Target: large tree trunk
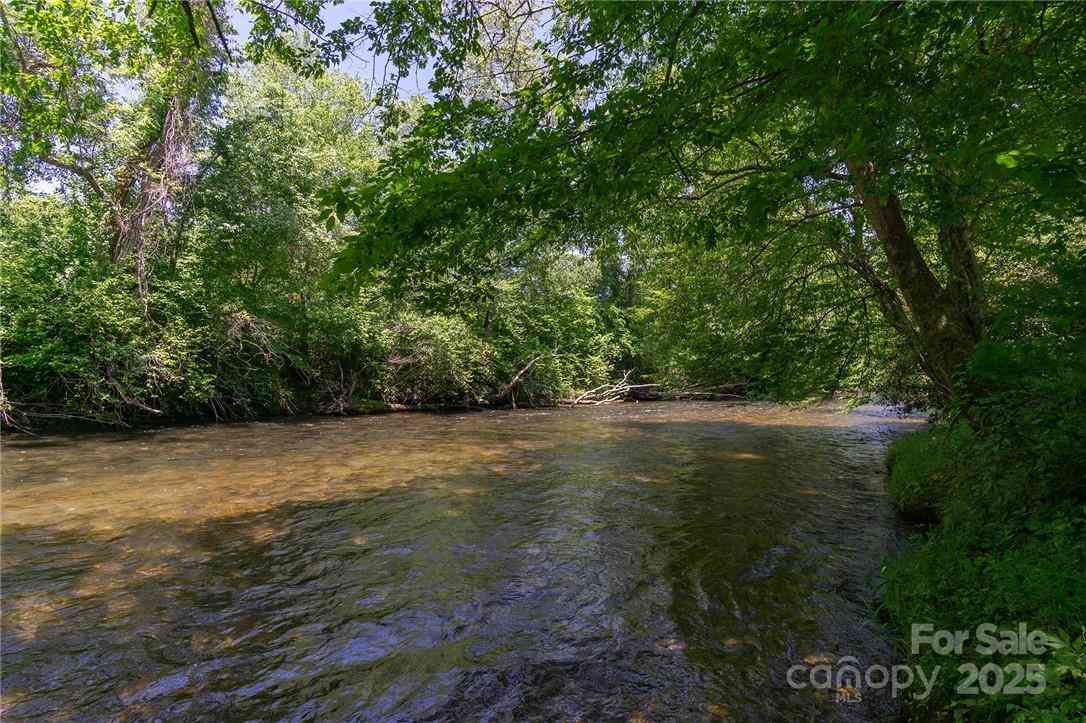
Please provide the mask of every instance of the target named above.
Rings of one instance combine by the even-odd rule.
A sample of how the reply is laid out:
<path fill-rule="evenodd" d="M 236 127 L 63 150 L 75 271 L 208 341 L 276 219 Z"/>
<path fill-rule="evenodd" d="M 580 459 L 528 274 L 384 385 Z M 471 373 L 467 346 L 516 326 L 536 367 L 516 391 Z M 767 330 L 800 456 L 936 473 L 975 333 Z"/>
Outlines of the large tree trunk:
<path fill-rule="evenodd" d="M 968 237 L 968 228 L 962 223 L 948 224 L 940 230 L 940 240 L 949 272 L 948 286 L 944 289 L 927 263 L 909 231 L 897 196 L 893 193 L 879 194 L 873 188 L 873 165 L 850 162 L 849 167 L 854 179 L 856 195 L 884 251 L 891 272 L 911 317 L 924 370 L 947 399 L 957 396 L 955 374 L 972 355 L 982 334 L 982 320 L 980 306 L 980 281 L 974 253 Z"/>

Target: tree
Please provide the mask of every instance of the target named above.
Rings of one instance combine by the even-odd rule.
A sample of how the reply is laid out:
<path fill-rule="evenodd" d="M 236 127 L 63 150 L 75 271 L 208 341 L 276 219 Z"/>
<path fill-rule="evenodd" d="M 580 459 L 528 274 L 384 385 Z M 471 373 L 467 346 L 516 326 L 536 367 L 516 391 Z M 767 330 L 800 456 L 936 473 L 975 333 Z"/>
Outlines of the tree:
<path fill-rule="evenodd" d="M 209 113 L 222 79 L 215 66 L 229 53 L 214 3 L 151 3 L 146 9 L 133 3 L 67 2 L 62 3 L 12 2 L 0 2 L 4 36 L 0 82 L 5 94 L 2 122 L 7 185 L 36 179 L 65 184 L 71 182 L 102 206 L 111 237 L 110 258 L 117 264 L 134 256 L 141 296 L 146 298 L 147 261 L 161 237 L 166 219 L 175 214 L 194 166 L 195 128 Z M 201 43 L 200 37 L 217 37 L 220 44 Z"/>
<path fill-rule="evenodd" d="M 541 239 L 594 238 L 631 222 L 630 215 L 673 204 L 705 208 L 702 239 L 745 247 L 775 244 L 781 233 L 802 226 L 869 289 L 886 319 L 913 348 L 944 399 L 961 393 L 955 377 L 987 332 L 985 280 L 989 260 L 1030 239 L 1005 233 L 1032 221 L 1081 217 L 1086 187 L 1080 132 L 1086 113 L 1078 82 L 1085 70 L 1086 19 L 1073 4 L 740 4 L 610 4 L 571 1 L 539 9 L 523 2 L 518 12 L 540 16 L 533 47 L 546 69 L 497 101 L 472 97 L 460 71 L 471 55 L 485 54 L 487 18 L 508 8 L 497 3 L 391 3 L 379 6 L 364 31 L 376 52 L 387 53 L 401 77 L 417 64 L 432 63 L 434 98 L 406 144 L 390 158 L 380 182 L 360 188 L 342 187 L 333 194 L 337 215 L 360 214 L 362 230 L 340 266 L 346 270 L 412 252 L 451 262 Z M 482 244 L 477 228 L 502 229 Z"/>

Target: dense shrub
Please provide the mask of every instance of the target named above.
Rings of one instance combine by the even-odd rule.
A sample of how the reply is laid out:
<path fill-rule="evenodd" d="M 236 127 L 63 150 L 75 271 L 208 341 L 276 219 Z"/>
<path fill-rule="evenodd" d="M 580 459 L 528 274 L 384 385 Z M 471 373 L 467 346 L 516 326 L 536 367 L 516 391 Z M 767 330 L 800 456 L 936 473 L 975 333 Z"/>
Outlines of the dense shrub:
<path fill-rule="evenodd" d="M 614 376 L 626 342 L 612 303 L 598 295 L 599 267 L 593 258 L 561 252 L 518 259 L 472 277 L 412 279 L 394 289 L 379 274 L 353 285 L 328 285 L 327 273 L 344 241 L 324 223 L 318 192 L 345 174 L 365 175 L 384 150 L 368 118 L 372 105 L 362 83 L 334 72 L 314 79 L 299 78 L 281 66 L 269 64 L 230 79 L 217 125 L 206 128 L 197 179 L 168 225 L 156 231 L 141 293 L 132 257 L 111 261 L 109 229 L 103 208 L 72 193 L 16 194 L 0 203 L 0 343 L 4 355 L 0 407 L 4 420 L 28 427 L 70 417 L 118 424 L 184 418 L 233 419 L 310 411 L 340 413 L 398 405 L 546 404 Z"/>
<path fill-rule="evenodd" d="M 371 407 L 370 399 L 388 404 L 472 406 L 494 402 L 549 403 L 610 377 L 619 354 L 616 339 L 605 329 L 603 310 L 592 295 L 588 260 L 553 260 L 509 275 L 488 304 L 452 305 L 449 312 L 429 311 L 385 293 L 379 281 L 350 290 L 325 291 L 316 279 L 298 280 L 299 293 L 281 296 L 281 275 L 292 273 L 292 264 L 263 268 L 263 283 L 239 290 L 220 258 L 208 263 L 217 246 L 200 238 L 152 268 L 145 306 L 130 270 L 104 259 L 102 234 L 93 222 L 94 209 L 53 197 L 28 197 L 0 206 L 3 308 L 0 325 L 4 356 L 4 410 L 25 425 L 71 417 L 113 423 L 182 418 L 230 419 L 305 411 L 348 412 Z M 265 259 L 234 259 L 246 271 Z M 511 390 L 508 385 L 533 358 L 535 362 Z"/>

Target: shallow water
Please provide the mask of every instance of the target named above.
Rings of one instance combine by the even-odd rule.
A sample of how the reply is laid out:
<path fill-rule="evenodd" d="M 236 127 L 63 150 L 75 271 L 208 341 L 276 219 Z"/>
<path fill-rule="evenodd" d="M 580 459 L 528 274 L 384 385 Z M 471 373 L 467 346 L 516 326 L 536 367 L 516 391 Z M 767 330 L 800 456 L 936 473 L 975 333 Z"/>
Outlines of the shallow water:
<path fill-rule="evenodd" d="M 853 655 L 864 665 L 891 661 L 870 609 L 880 561 L 895 542 L 893 515 L 883 488 L 885 444 L 917 423 L 870 407 L 854 411 L 711 403 L 656 403 L 559 410 L 369 417 L 170 429 L 137 434 L 5 439 L 3 452 L 2 695 L 4 719 L 405 720 L 869 720 L 894 715 L 893 700 L 874 694 L 852 704 L 787 685 L 784 671 L 808 657 Z"/>

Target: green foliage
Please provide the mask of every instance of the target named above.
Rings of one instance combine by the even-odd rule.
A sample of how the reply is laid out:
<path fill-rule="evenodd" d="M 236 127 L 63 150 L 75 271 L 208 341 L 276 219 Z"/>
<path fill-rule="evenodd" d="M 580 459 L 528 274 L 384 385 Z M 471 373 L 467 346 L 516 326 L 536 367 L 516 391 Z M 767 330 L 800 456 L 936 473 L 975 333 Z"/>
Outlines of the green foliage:
<path fill-rule="evenodd" d="M 625 342 L 614 309 L 595 296 L 599 275 L 595 260 L 556 252 L 480 278 L 422 278 L 395 288 L 378 278 L 348 287 L 326 284 L 324 276 L 343 243 L 339 233 L 325 227 L 317 192 L 344 175 L 370 173 L 383 150 L 367 118 L 373 103 L 359 82 L 333 73 L 305 80 L 278 66 L 263 66 L 228 85 L 219 126 L 207 140 L 190 206 L 176 224 L 168 252 L 150 266 L 145 307 L 131 271 L 110 261 L 108 231 L 95 221 L 103 214 L 95 202 L 62 197 L 22 195 L 2 205 L 3 295 L 0 336 L 4 352 L 5 413 L 30 424 L 67 416 L 115 423 L 191 417 L 227 419 L 304 411 L 351 412 L 382 404 L 474 406 L 491 403 L 551 403 L 611 377 Z"/>
<path fill-rule="evenodd" d="M 1081 713 L 1086 702 L 1086 634 L 1081 571 L 1086 564 L 1086 509 L 1052 510 L 1043 511 L 1023 530 L 1005 529 L 994 549 L 977 550 L 977 539 L 946 528 L 931 535 L 924 543 L 887 567 L 884 607 L 905 634 L 912 623 L 932 623 L 936 629 L 973 631 L 982 622 L 1013 630 L 1022 621 L 1032 630 L 1041 630 L 1062 641 L 1062 647 L 1039 656 L 985 656 L 967 644 L 961 655 L 936 655 L 925 648 L 920 656 L 907 656 L 905 662 L 923 667 L 929 676 L 938 665 L 941 669 L 939 684 L 928 701 L 911 701 L 912 716 L 918 720 L 958 718 L 968 720 L 1068 720 L 1067 715 Z M 1046 670 L 1046 689 L 1042 695 L 1002 695 L 960 696 L 954 691 L 961 679 L 956 670 L 965 661 L 980 666 L 994 661 L 997 665 L 1043 663 Z"/>
<path fill-rule="evenodd" d="M 932 622 L 937 629 L 971 630 L 984 621 L 1009 629 L 1021 621 L 1064 639 L 1066 645 L 1039 658 L 1049 673 L 1044 695 L 963 697 L 956 694 L 949 680 L 931 701 L 916 704 L 915 716 L 921 720 L 938 715 L 973 720 L 1063 720 L 1086 709 L 1086 579 L 1086 427 L 1086 348 L 1083 344 L 1082 304 L 1086 294 L 1080 250 L 1068 253 L 1066 237 L 1062 242 L 1039 245 L 992 287 L 993 328 L 989 339 L 980 345 L 961 377 L 967 390 L 960 401 L 941 410 L 941 421 L 930 430 L 900 439 L 891 449 L 889 490 L 900 509 L 937 524 L 919 537 L 903 556 L 887 564 L 884 606 L 903 635 L 914 622 Z M 991 662 L 967 648 L 961 659 L 926 654 L 912 663 L 953 671 L 962 661 Z M 1037 662 L 1017 656 L 997 662 Z"/>
<path fill-rule="evenodd" d="M 425 315 L 409 312 L 401 317 L 387 332 L 386 343 L 391 353 L 376 386 L 382 399 L 405 404 L 446 404 L 472 406 L 486 401 L 498 382 L 495 373 L 493 351 L 486 342 L 475 335 L 463 319 L 438 315 Z"/>
<path fill-rule="evenodd" d="M 1001 377 L 998 400 L 987 398 L 971 411 L 976 421 L 987 426 L 981 435 L 970 429 L 964 418 L 952 418 L 929 431 L 908 436 L 893 445 L 889 490 L 902 510 L 924 514 L 936 512 L 940 522 L 887 567 L 884 604 L 893 621 L 904 634 L 914 622 L 931 622 L 936 629 L 971 630 L 984 621 L 1009 629 L 1021 621 L 1062 638 L 1070 646 L 1039 658 L 1050 674 L 1044 695 L 959 697 L 948 684 L 932 700 L 918 705 L 916 716 L 959 715 L 969 719 L 1062 720 L 1061 714 L 1082 710 L 1086 700 L 1086 649 L 1082 639 L 1086 617 L 1086 585 L 1081 572 L 1086 566 L 1086 398 L 1081 387 L 1047 387 L 1048 397 L 1040 397 L 1046 368 L 1043 364 L 1028 376 Z M 966 660 L 982 664 L 990 660 L 967 649 L 961 658 L 927 654 L 913 661 L 930 671 L 937 664 L 950 671 Z M 991 371 L 993 350 L 980 350 L 974 363 Z M 1017 656 L 1002 663 L 1038 662 Z M 1014 364 L 997 365 L 1014 376 Z"/>
<path fill-rule="evenodd" d="M 970 432 L 966 426 L 960 426 L 948 429 L 918 432 L 895 441 L 890 450 L 887 461 L 890 472 L 887 487 L 899 510 L 908 517 L 916 519 L 930 519 L 938 516 L 937 507 L 950 482 L 949 471 L 955 468 L 956 456 L 962 446 L 957 438 Z"/>
<path fill-rule="evenodd" d="M 940 404 L 961 395 L 955 375 L 989 331 L 989 289 L 1002 286 L 1007 268 L 1036 248 L 1038 228 L 1059 237 L 1075 228 L 1085 185 L 1079 136 L 1085 110 L 1073 79 L 1083 69 L 1064 52 L 1086 43 L 1086 23 L 1066 5 L 929 4 L 857 5 L 619 5 L 575 1 L 541 11 L 529 3 L 516 11 L 538 39 L 530 51 L 538 69 L 498 94 L 479 94 L 471 81 L 483 58 L 500 57 L 504 46 L 489 35 L 493 13 L 459 1 L 438 7 L 393 2 L 355 29 L 395 66 L 394 81 L 420 65 L 432 66 L 434 100 L 419 111 L 409 134 L 369 177 L 339 181 L 324 198 L 333 221 L 356 221 L 335 266 L 343 274 L 396 266 L 401 269 L 470 268 L 573 242 L 598 249 L 616 238 L 648 241 L 662 278 L 646 290 L 647 309 L 634 313 L 650 346 L 641 362 L 692 381 L 745 380 L 759 393 L 793 397 L 849 385 Z"/>
<path fill-rule="evenodd" d="M 629 312 L 640 343 L 637 349 L 643 364 L 666 382 L 708 385 L 743 382 L 751 394 L 782 399 L 800 399 L 851 388 L 882 392 L 896 398 L 917 397 L 912 390 L 899 391 L 884 378 L 889 368 L 887 349 L 893 338 L 871 300 L 851 278 L 835 269 L 831 255 L 796 238 L 770 252 L 739 247 L 690 248 L 680 227 L 677 240 L 669 244 L 640 239 L 641 247 L 634 302 Z M 915 375 L 915 357 L 904 360 Z"/>
<path fill-rule="evenodd" d="M 5 385 L 16 412 L 46 419 L 57 414 L 119 422 L 134 415 L 184 416 L 208 410 L 206 405 L 224 390 L 214 388 L 223 381 L 223 369 L 239 365 L 247 367 L 248 352 L 227 344 L 217 347 L 227 339 L 212 333 L 215 322 L 200 299 L 202 288 L 181 277 L 156 291 L 151 303 L 162 310 L 146 318 L 131 275 L 119 271 L 104 257 L 103 244 L 94 226 L 86 226 L 95 210 L 79 204 L 63 204 L 56 198 L 28 199 L 4 206 L 4 311 L 0 324 L 4 348 Z M 240 375 L 234 380 L 245 386 L 259 386 L 261 381 Z M 235 391 L 248 399 L 255 391 Z"/>
<path fill-rule="evenodd" d="M 53 175 L 76 166 L 97 175 L 101 167 L 122 164 L 125 155 L 153 138 L 165 100 L 175 94 L 206 96 L 215 90 L 216 80 L 206 66 L 218 54 L 214 42 L 207 43 L 212 3 L 196 3 L 193 31 L 180 3 L 141 4 L 117 0 L 68 0 L 64 2 L 14 1 L 0 9 L 4 41 L 0 47 L 0 89 L 7 99 L 0 110 L 3 120 L 5 179 L 9 184 L 28 176 Z M 195 50 L 193 32 L 203 39 L 199 53 Z"/>

